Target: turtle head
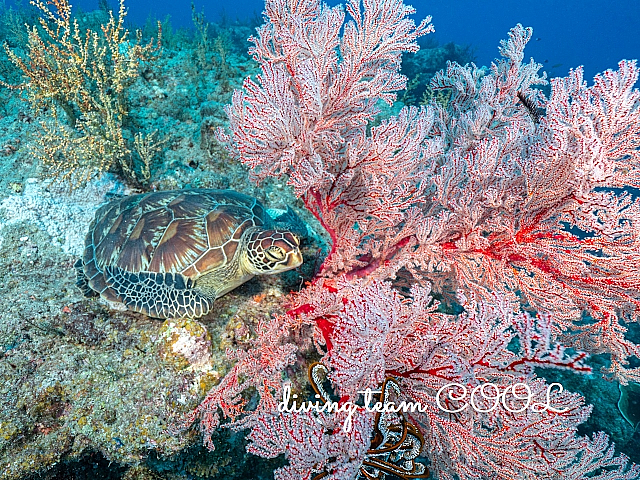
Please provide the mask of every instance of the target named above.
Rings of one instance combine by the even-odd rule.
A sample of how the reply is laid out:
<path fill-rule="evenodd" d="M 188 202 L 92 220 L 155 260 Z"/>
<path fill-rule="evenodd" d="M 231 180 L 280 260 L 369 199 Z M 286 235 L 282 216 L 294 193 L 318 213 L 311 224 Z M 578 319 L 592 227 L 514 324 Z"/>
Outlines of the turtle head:
<path fill-rule="evenodd" d="M 246 246 L 246 267 L 252 275 L 269 274 L 273 274 L 293 269 L 304 263 L 300 249 L 300 241 L 298 236 L 288 230 L 278 229 L 271 229 L 267 230 L 257 229 L 248 233 L 248 240 Z"/>

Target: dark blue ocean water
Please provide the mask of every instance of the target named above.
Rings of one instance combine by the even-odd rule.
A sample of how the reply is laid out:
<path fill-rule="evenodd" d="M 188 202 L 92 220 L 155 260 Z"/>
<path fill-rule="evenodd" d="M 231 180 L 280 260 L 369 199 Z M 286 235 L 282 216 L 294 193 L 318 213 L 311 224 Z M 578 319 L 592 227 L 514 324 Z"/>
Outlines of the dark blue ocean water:
<path fill-rule="evenodd" d="M 640 0 L 620 0 L 606 3 L 598 0 L 547 0 L 495 1 L 453 0 L 435 2 L 423 1 L 413 4 L 419 15 L 432 14 L 437 38 L 445 42 L 467 43 L 476 46 L 478 64 L 488 65 L 498 54 L 499 40 L 507 37 L 507 31 L 517 23 L 533 27 L 534 32 L 525 52 L 527 61 L 531 56 L 553 76 L 564 75 L 572 68 L 583 64 L 585 68 L 585 77 L 591 79 L 596 72 L 615 67 L 621 59 L 640 58 Z"/>
<path fill-rule="evenodd" d="M 571 67 L 585 65 L 585 78 L 589 79 L 597 72 L 616 67 L 618 60 L 640 58 L 640 0 L 615 0 L 607 3 L 596 0 L 509 0 L 487 1 L 467 0 L 409 1 L 417 10 L 415 18 L 420 19 L 431 14 L 436 30 L 436 38 L 442 43 L 453 42 L 461 44 L 472 44 L 476 49 L 477 64 L 486 65 L 497 56 L 499 40 L 506 37 L 507 31 L 517 23 L 534 27 L 534 36 L 526 52 L 527 59 L 532 56 L 553 76 L 565 75 Z M 151 13 L 160 19 L 170 14 L 174 26 L 191 26 L 191 9 L 189 0 L 126 0 L 130 20 L 141 25 Z M 243 20 L 262 12 L 264 3 L 259 0 L 240 0 L 210 1 L 194 0 L 196 11 L 203 10 L 209 21 L 218 21 L 222 12 L 231 21 L 238 19 Z M 72 0 L 72 4 L 88 11 L 97 8 L 98 0 Z M 107 0 L 113 8 L 117 8 L 117 0 Z M 331 0 L 329 4 L 338 4 L 338 0 Z"/>

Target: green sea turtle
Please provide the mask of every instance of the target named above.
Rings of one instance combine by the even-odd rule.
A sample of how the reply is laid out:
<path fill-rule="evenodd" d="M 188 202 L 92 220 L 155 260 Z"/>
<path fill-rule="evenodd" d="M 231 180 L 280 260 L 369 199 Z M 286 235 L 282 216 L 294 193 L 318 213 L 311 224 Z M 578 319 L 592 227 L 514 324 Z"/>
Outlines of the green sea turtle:
<path fill-rule="evenodd" d="M 77 284 L 88 296 L 99 295 L 108 301 L 123 304 L 129 309 L 159 318 L 197 318 L 210 311 L 215 300 L 256 275 L 280 273 L 298 267 L 302 262 L 298 236 L 288 229 L 276 227 L 263 207 L 255 198 L 231 190 L 185 189 L 134 195 L 117 200 L 100 207 L 89 227 L 83 257 L 76 262 L 78 278 Z"/>

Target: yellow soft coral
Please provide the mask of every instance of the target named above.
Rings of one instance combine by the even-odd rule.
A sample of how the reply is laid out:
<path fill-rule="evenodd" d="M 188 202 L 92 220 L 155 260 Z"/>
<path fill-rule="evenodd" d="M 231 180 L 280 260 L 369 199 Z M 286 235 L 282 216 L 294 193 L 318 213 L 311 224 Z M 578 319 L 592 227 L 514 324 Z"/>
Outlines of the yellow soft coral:
<path fill-rule="evenodd" d="M 71 17 L 71 6 L 67 0 L 32 0 L 32 4 L 40 10 L 39 24 L 28 27 L 27 56 L 23 58 L 4 44 L 9 58 L 21 71 L 26 81 L 19 85 L 4 85 L 25 91 L 25 98 L 40 117 L 41 134 L 36 137 L 34 152 L 46 167 L 48 176 L 69 181 L 72 186 L 83 183 L 94 175 L 107 170 L 115 170 L 134 183 L 143 183 L 148 180 L 150 154 L 159 148 L 152 136 L 139 132 L 134 134 L 134 140 L 127 140 L 123 130 L 129 112 L 125 92 L 138 76 L 141 63 L 156 60 L 160 47 L 160 28 L 157 40 L 143 46 L 139 32 L 135 41 L 129 41 L 129 32 L 123 26 L 125 14 L 124 0 L 120 0 L 117 19 L 110 11 L 108 21 L 95 31 L 88 28 L 82 33 L 77 21 Z M 144 152 L 137 152 L 138 144 L 146 147 Z"/>

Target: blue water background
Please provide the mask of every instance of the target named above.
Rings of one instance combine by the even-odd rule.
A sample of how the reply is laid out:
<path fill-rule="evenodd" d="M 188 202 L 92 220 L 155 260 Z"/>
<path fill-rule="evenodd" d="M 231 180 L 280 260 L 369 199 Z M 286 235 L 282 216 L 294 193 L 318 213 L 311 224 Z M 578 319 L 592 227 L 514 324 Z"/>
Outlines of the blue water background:
<path fill-rule="evenodd" d="M 442 43 L 451 42 L 474 45 L 478 65 L 488 65 L 498 54 L 499 41 L 506 37 L 507 31 L 517 23 L 534 27 L 534 35 L 526 51 L 526 58 L 534 57 L 553 76 L 563 76 L 573 67 L 584 65 L 586 78 L 591 79 L 595 73 L 611 68 L 615 68 L 619 60 L 640 58 L 640 0 L 622 0 L 605 3 L 597 0 L 565 0 L 479 1 L 469 0 L 407 1 L 417 9 L 416 20 L 432 15 L 438 41 Z M 191 2 L 170 0 L 126 0 L 129 20 L 141 26 L 151 13 L 161 20 L 170 15 L 173 26 L 191 27 Z M 194 1 L 197 12 L 203 10 L 209 21 L 219 21 L 223 12 L 229 21 L 244 20 L 262 13 L 264 3 L 259 0 L 208 1 Z M 71 0 L 73 5 L 88 11 L 97 8 L 98 0 Z M 117 8 L 117 0 L 108 0 L 112 8 Z M 338 4 L 338 0 L 331 0 L 328 4 Z"/>

